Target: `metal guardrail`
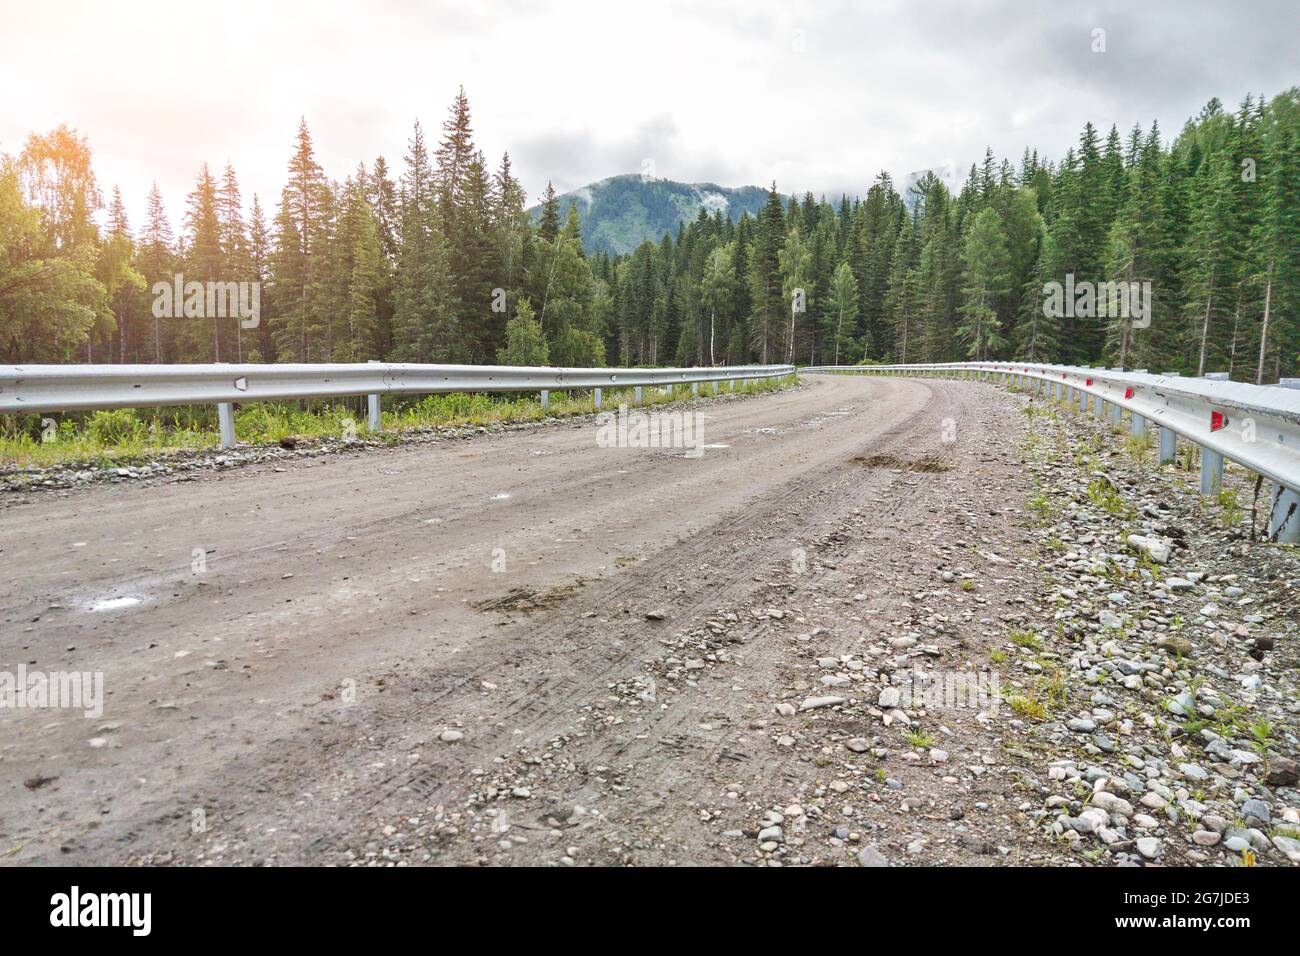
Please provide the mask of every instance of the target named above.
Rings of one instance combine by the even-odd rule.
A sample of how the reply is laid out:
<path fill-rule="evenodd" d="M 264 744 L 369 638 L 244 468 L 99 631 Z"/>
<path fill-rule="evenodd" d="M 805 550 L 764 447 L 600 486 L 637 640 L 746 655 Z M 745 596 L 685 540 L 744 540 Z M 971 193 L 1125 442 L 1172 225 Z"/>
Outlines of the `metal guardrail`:
<path fill-rule="evenodd" d="M 548 407 L 550 391 L 593 390 L 596 408 L 601 407 L 602 389 L 633 387 L 639 404 L 642 388 L 689 384 L 697 394 L 700 383 L 730 383 L 784 377 L 796 371 L 789 365 L 688 368 L 575 368 L 406 364 L 372 362 L 345 364 L 56 365 L 0 366 L 0 413 L 28 413 L 180 405 L 217 404 L 222 447 L 235 447 L 233 404 L 263 401 L 367 395 L 370 431 L 381 430 L 380 400 L 383 395 L 467 392 L 540 392 L 542 408 Z"/>
<path fill-rule="evenodd" d="M 1028 363 L 986 362 L 879 366 L 822 366 L 802 368 L 800 373 L 825 373 L 947 377 L 994 381 L 1029 389 L 1033 393 L 1072 403 L 1120 426 L 1124 410 L 1130 413 L 1129 427 L 1134 435 L 1143 435 L 1149 422 L 1159 430 L 1159 463 L 1175 460 L 1179 437 L 1192 442 L 1201 448 L 1200 491 L 1212 495 L 1221 485 L 1224 459 L 1232 460 L 1273 483 L 1268 535 L 1271 540 L 1300 544 L 1300 379 L 1283 379 L 1279 386 L 1259 386 L 1228 381 L 1225 372 L 1198 378 L 1113 369 Z"/>

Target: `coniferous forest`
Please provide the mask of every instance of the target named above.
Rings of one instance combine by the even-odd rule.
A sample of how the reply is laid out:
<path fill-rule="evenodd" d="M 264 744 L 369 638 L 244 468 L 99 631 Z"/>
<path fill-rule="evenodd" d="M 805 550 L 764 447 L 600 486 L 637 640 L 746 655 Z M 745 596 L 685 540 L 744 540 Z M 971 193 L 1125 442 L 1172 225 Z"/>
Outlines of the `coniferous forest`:
<path fill-rule="evenodd" d="M 1268 98 L 1248 96 L 1233 112 L 1214 99 L 1172 136 L 1153 125 L 1103 131 L 1086 122 L 1073 148 L 1054 158 L 1027 147 L 1016 162 L 987 152 L 955 195 L 932 173 L 901 193 L 887 173 L 877 175 L 862 197 L 784 197 L 775 183 L 760 214 L 733 222 L 718 210 L 621 256 L 584 253 L 579 215 L 563 215 L 549 185 L 536 220 L 507 155 L 492 164 L 475 145 L 470 105 L 461 90 L 436 136 L 416 122 L 401 160 L 361 163 L 340 183 L 321 168 L 305 121 L 290 146 L 283 190 L 274 202 L 242 195 L 236 169 L 201 166 L 175 225 L 155 185 L 144 222 L 130 223 L 119 191 L 96 180 L 91 144 L 67 127 L 30 136 L 19 155 L 0 155 L 0 362 L 346 362 L 367 361 L 573 365 L 831 364 L 1009 359 L 1117 366 L 1194 374 L 1226 370 L 1236 380 L 1267 383 L 1298 372 L 1300 359 L 1300 89 Z M 260 320 L 155 317 L 153 286 L 179 273 L 188 281 L 261 283 Z M 1150 283 L 1150 320 L 1044 315 L 1045 283 Z"/>

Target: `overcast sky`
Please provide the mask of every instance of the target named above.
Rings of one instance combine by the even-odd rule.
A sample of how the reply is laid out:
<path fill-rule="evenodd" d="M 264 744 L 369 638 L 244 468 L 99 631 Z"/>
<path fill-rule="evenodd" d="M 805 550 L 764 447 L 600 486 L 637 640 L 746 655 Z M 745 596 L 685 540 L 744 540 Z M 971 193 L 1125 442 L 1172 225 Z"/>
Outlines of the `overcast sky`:
<path fill-rule="evenodd" d="M 1247 92 L 1274 94 L 1300 81 L 1294 45 L 1300 23 L 1295 2 L 1076 3 L 1072 2 L 855 2 L 498 0 L 251 2 L 0 0 L 0 151 L 16 155 L 28 133 L 67 123 L 89 138 L 105 195 L 118 183 L 137 226 L 151 179 L 157 179 L 175 225 L 201 163 L 234 163 L 247 201 L 256 190 L 270 214 L 279 196 L 299 117 L 305 115 L 327 174 L 338 179 L 382 153 L 398 171 L 414 118 L 435 134 L 460 83 L 470 97 L 476 138 L 493 167 L 507 148 L 533 202 L 551 178 L 561 192 L 617 173 L 640 172 L 647 158 L 659 177 L 732 186 L 776 182 L 783 192 L 862 193 L 881 168 L 900 181 L 911 171 L 953 162 L 961 175 L 988 145 L 1017 162 L 1026 143 L 1055 159 L 1073 143 L 1086 119 L 1104 128 L 1159 121 L 1169 135 L 1214 95 L 1232 109 Z M 1096 30 L 1104 30 L 1105 52 L 1094 52 Z"/>

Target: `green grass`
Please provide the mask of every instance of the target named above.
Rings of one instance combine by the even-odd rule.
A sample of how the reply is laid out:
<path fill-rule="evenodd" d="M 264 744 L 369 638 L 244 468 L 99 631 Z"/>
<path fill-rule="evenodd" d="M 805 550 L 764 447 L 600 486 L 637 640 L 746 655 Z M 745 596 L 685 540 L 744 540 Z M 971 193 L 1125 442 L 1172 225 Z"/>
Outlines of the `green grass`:
<path fill-rule="evenodd" d="M 1231 529 L 1241 522 L 1243 510 L 1239 502 L 1237 490 L 1222 486 L 1215 497 L 1220 509 L 1220 520 L 1224 529 Z"/>
<path fill-rule="evenodd" d="M 1018 646 L 1037 651 L 1043 649 L 1043 643 L 1040 637 L 1032 631 L 1024 630 L 1014 629 L 1009 632 L 1009 637 L 1012 642 Z"/>
<path fill-rule="evenodd" d="M 1113 515 L 1127 516 L 1132 511 L 1124 499 L 1109 482 L 1100 478 L 1092 480 L 1088 486 L 1088 499 L 1095 506 Z"/>
<path fill-rule="evenodd" d="M 1037 721 L 1041 721 L 1047 719 L 1047 711 L 1045 706 L 1035 697 L 1029 694 L 1012 694 L 1007 697 L 1008 703 L 1014 713 L 1021 717 Z"/>
<path fill-rule="evenodd" d="M 50 467 L 55 465 L 109 467 L 140 463 L 171 452 L 215 448 L 219 443 L 215 405 L 166 409 L 124 409 L 54 416 L 0 416 L 0 468 Z M 386 400 L 382 411 L 383 433 L 390 435 L 422 428 L 489 425 L 595 412 L 593 395 L 589 391 L 571 392 L 551 392 L 549 408 L 543 412 L 538 396 L 493 396 L 484 393 L 432 395 L 416 399 L 402 397 Z M 365 437 L 369 434 L 364 397 L 331 401 L 253 403 L 236 410 L 236 435 L 241 444 L 272 445 L 287 437 L 310 439 Z M 691 398 L 691 386 L 680 384 L 665 389 L 645 387 L 641 408 Z M 796 375 L 781 379 L 736 383 L 735 395 L 771 391 L 795 383 Z M 601 410 L 617 410 L 620 403 L 633 405 L 633 389 L 604 389 Z M 701 396 L 712 395 L 711 386 L 701 383 Z M 729 394 L 724 383 L 720 394 Z"/>
<path fill-rule="evenodd" d="M 1145 467 L 1150 456 L 1152 445 L 1150 431 L 1146 431 L 1139 435 L 1129 435 L 1124 442 L 1125 449 L 1131 458 L 1141 467 Z"/>
<path fill-rule="evenodd" d="M 916 748 L 928 748 L 934 745 L 934 739 L 932 735 L 919 728 L 912 731 L 908 731 L 905 736 L 909 743 Z"/>
<path fill-rule="evenodd" d="M 1037 514 L 1042 519 L 1049 519 L 1055 514 L 1056 510 L 1052 503 L 1050 498 L 1045 491 L 1040 490 L 1030 497 L 1026 503 L 1026 509 Z"/>

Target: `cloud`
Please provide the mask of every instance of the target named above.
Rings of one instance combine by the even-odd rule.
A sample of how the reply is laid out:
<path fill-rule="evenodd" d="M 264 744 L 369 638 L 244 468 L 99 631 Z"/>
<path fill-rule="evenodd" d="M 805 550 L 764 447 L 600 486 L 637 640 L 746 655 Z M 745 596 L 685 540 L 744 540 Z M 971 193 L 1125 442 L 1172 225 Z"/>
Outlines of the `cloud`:
<path fill-rule="evenodd" d="M 150 180 L 157 178 L 175 218 L 201 164 L 232 161 L 248 199 L 256 191 L 270 210 L 279 196 L 299 116 L 306 116 L 323 166 L 338 180 L 382 153 L 397 173 L 416 117 L 435 143 L 449 102 L 462 83 L 470 97 L 477 141 L 493 166 L 508 149 L 531 199 L 551 180 L 562 190 L 640 168 L 650 158 L 659 177 L 732 186 L 776 182 L 784 192 L 862 193 L 882 168 L 902 184 L 908 173 L 953 160 L 962 172 L 989 147 L 1015 162 L 1026 145 L 1057 159 L 1074 143 L 1085 120 L 1105 129 L 1158 122 L 1171 135 L 1213 95 L 1232 108 L 1246 93 L 1275 93 L 1294 83 L 1290 4 L 1277 0 L 1241 5 L 1198 0 L 1142 3 L 1005 0 L 984 3 L 818 0 L 796 7 L 777 0 L 674 0 L 662 5 L 612 5 L 591 0 L 511 0 L 493 5 L 385 0 L 365 6 L 322 0 L 309 8 L 234 0 L 217 7 L 139 0 L 126 7 L 75 0 L 55 19 L 30 8 L 14 10 L 0 39 L 0 88 L 12 91 L 0 115 L 0 151 L 17 152 L 28 133 L 68 122 L 89 136 L 104 187 L 119 183 L 138 222 Z M 1093 52 L 1095 29 L 1105 29 L 1106 52 Z"/>

